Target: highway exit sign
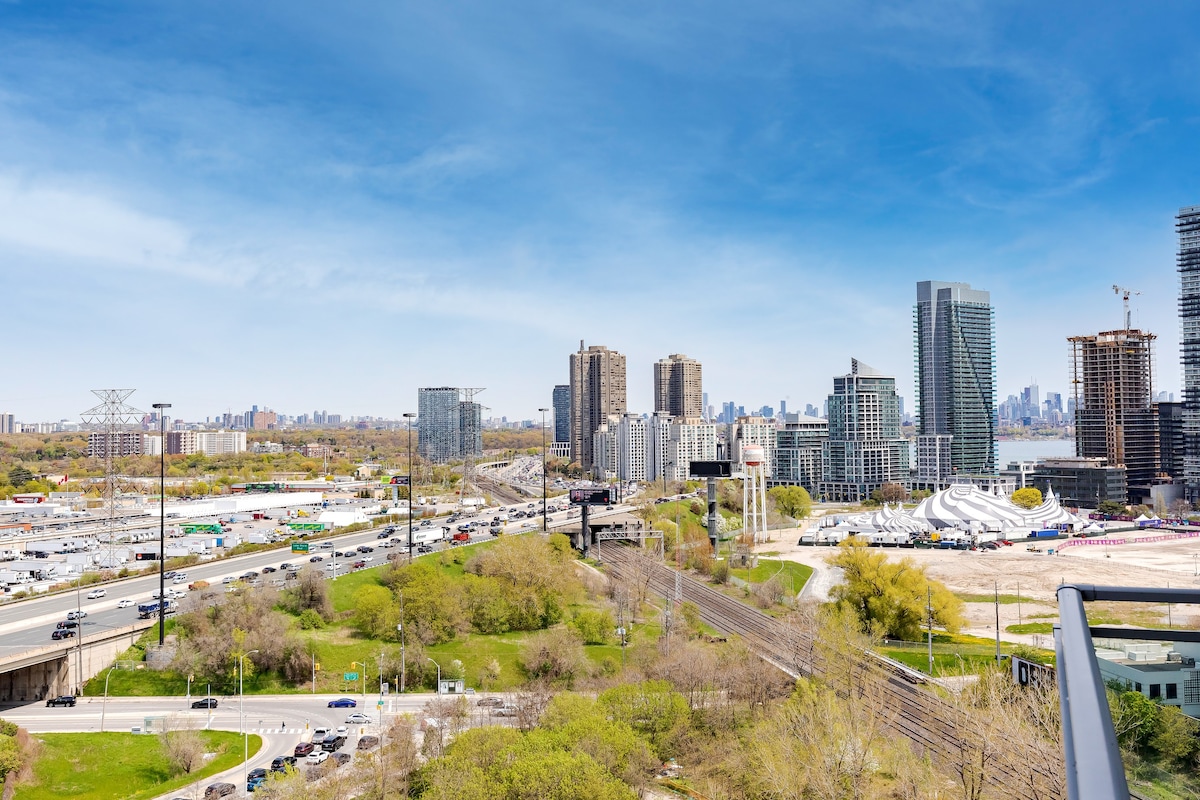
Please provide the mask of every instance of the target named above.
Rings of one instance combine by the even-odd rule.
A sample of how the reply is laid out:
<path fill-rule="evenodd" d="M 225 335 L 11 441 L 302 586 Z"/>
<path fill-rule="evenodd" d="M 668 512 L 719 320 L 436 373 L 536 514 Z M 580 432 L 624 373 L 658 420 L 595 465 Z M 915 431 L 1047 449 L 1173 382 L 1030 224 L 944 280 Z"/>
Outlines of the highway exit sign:
<path fill-rule="evenodd" d="M 344 672 L 344 680 L 349 681 L 353 681 L 358 679 L 359 675 L 357 672 Z"/>
<path fill-rule="evenodd" d="M 291 545 L 291 552 L 309 552 L 309 544 L 302 542 L 293 542 Z"/>

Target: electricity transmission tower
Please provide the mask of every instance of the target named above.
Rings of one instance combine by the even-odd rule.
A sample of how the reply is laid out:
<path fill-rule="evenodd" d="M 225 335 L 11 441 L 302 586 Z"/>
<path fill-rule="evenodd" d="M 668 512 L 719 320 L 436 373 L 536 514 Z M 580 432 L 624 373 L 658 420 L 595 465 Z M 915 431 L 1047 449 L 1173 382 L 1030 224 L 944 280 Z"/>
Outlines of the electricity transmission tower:
<path fill-rule="evenodd" d="M 101 436 L 89 436 L 89 455 L 102 457 L 104 466 L 104 480 L 102 489 L 103 509 L 106 533 L 100 538 L 104 543 L 101 568 L 111 568 L 116 566 L 117 523 L 117 505 L 121 489 L 121 482 L 116 465 L 116 458 L 133 453 L 141 454 L 141 447 L 131 448 L 126 440 L 132 426 L 140 421 L 145 413 L 124 402 L 137 390 L 127 389 L 100 389 L 91 392 L 99 398 L 101 403 L 81 413 L 82 421 Z"/>

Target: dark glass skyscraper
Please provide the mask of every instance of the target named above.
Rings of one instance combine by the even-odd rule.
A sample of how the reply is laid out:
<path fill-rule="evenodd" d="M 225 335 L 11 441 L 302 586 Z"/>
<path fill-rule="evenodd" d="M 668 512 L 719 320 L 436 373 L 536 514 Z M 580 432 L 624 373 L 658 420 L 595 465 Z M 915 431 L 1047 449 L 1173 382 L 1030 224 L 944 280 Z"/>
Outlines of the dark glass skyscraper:
<path fill-rule="evenodd" d="M 1184 470 L 1186 486 L 1186 500 L 1194 503 L 1200 501 L 1200 206 L 1182 207 L 1176 217 L 1176 229 L 1178 236 L 1177 264 L 1181 285 L 1179 308 L 1181 323 L 1181 339 L 1184 405 L 1183 418 Z"/>
<path fill-rule="evenodd" d="M 556 385 L 553 390 L 552 401 L 554 428 L 554 442 L 567 442 L 571 441 L 570 408 L 570 385 Z"/>
<path fill-rule="evenodd" d="M 914 312 L 914 327 L 917 350 L 918 432 L 918 483 L 946 484 L 956 475 L 993 476 L 997 474 L 994 423 L 996 388 L 994 319 L 988 291 L 973 290 L 968 284 L 926 281 L 917 283 L 917 301 Z"/>

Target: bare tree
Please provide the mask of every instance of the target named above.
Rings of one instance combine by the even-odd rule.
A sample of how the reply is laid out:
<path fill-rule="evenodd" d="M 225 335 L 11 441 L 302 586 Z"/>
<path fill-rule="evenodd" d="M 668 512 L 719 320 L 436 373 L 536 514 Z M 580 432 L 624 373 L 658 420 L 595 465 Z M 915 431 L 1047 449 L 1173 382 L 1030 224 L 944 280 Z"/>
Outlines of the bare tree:
<path fill-rule="evenodd" d="M 437 758 L 444 755 L 446 748 L 456 735 L 465 728 L 470 716 L 470 709 L 465 696 L 439 698 L 429 701 L 424 708 L 422 714 L 424 721 L 424 737 L 422 753 L 429 758 Z"/>
<path fill-rule="evenodd" d="M 536 680 L 526 684 L 523 690 L 517 693 L 512 700 L 516 710 L 516 720 L 519 730 L 528 731 L 536 728 L 543 712 L 548 706 L 555 693 L 549 681 L 543 680 Z"/>
<path fill-rule="evenodd" d="M 203 765 L 206 745 L 202 736 L 184 719 L 173 715 L 168 717 L 160 738 L 164 752 L 173 771 L 179 773 L 189 774 L 199 767 Z"/>

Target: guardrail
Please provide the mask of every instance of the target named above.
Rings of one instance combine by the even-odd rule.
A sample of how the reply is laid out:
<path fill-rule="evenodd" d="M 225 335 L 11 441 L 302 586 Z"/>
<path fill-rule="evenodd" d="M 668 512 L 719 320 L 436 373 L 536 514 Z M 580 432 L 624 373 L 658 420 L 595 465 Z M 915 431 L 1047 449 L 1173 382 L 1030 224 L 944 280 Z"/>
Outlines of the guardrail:
<path fill-rule="evenodd" d="M 0 672 L 3 672 L 15 664 L 21 666 L 48 660 L 40 657 L 44 655 L 60 653 L 65 656 L 77 648 L 136 633 L 151 627 L 157 624 L 157 617 L 147 620 L 139 620 L 132 624 L 117 628 L 112 628 L 83 636 L 73 641 L 65 640 L 4 656 L 0 656 Z"/>
<path fill-rule="evenodd" d="M 1131 797 L 1092 640 L 1092 636 L 1155 641 L 1195 641 L 1200 639 L 1196 632 L 1169 631 L 1140 628 L 1089 626 L 1083 606 L 1084 601 L 1105 601 L 1200 604 L 1200 590 L 1098 586 L 1067 584 L 1057 589 L 1060 621 L 1054 628 L 1068 796 L 1069 800 L 1124 800 Z"/>

